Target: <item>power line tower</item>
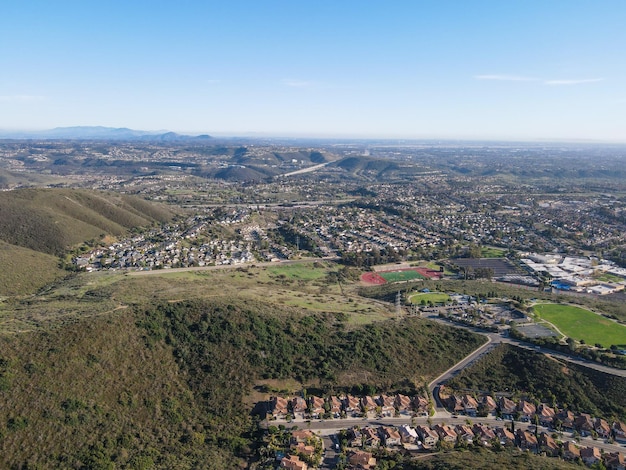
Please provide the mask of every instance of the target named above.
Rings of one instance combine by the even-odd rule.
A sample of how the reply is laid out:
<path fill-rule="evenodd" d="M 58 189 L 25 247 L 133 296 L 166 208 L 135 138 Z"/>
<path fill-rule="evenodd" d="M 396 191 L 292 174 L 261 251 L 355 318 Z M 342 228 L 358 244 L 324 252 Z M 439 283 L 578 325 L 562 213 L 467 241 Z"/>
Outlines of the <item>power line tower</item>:
<path fill-rule="evenodd" d="M 398 291 L 396 297 L 396 315 L 397 319 L 400 319 L 401 315 L 402 308 L 401 305 L 401 293 L 402 292 Z"/>

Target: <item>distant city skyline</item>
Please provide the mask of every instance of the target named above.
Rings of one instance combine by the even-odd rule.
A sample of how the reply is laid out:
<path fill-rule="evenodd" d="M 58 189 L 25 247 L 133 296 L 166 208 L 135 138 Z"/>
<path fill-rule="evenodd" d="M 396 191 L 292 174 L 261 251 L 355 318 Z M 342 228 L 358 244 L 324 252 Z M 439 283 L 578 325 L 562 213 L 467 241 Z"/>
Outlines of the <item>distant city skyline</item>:
<path fill-rule="evenodd" d="M 622 50 L 626 40 L 626 2 L 616 0 L 584 1 L 568 0 L 511 2 L 503 1 L 328 1 L 200 2 L 132 1 L 86 2 L 63 0 L 55 2 L 6 0 L 0 18 L 0 130 L 36 130 L 72 126 L 102 126 L 224 136 L 253 136 L 500 140 L 551 140 L 626 142 L 626 65 Z"/>

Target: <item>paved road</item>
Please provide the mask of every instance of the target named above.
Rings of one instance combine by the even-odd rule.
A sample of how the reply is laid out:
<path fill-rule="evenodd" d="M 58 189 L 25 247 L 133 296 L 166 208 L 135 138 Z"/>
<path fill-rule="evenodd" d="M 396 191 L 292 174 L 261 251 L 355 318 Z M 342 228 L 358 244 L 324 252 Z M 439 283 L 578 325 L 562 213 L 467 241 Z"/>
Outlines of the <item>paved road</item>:
<path fill-rule="evenodd" d="M 271 424 L 286 424 L 287 427 L 295 425 L 302 429 L 310 429 L 324 437 L 325 449 L 330 450 L 333 460 L 336 455 L 334 448 L 335 441 L 333 436 L 340 431 L 356 426 L 360 427 L 388 425 L 397 427 L 406 424 L 414 426 L 421 425 L 447 424 L 453 426 L 457 424 L 480 423 L 493 427 L 506 427 L 511 430 L 511 422 L 492 417 L 479 417 L 471 418 L 464 416 L 453 417 L 449 416 L 442 416 L 429 418 L 419 417 L 402 416 L 391 418 L 354 418 L 323 420 L 302 421 L 287 423 L 275 421 Z M 610 444 L 600 439 L 595 440 L 591 437 L 579 438 L 578 446 L 595 446 L 606 452 L 624 452 L 626 445 L 616 444 Z M 529 429 L 534 432 L 534 425 L 529 422 L 514 421 L 514 429 Z M 575 440 L 570 433 L 562 433 L 561 440 Z M 539 426 L 539 433 L 543 432 L 554 433 L 547 427 Z"/>
<path fill-rule="evenodd" d="M 331 162 L 327 162 L 320 164 L 302 169 L 282 174 L 277 176 L 283 177 L 296 175 L 303 174 L 315 171 L 322 168 L 326 166 L 330 163 L 333 163 Z"/>

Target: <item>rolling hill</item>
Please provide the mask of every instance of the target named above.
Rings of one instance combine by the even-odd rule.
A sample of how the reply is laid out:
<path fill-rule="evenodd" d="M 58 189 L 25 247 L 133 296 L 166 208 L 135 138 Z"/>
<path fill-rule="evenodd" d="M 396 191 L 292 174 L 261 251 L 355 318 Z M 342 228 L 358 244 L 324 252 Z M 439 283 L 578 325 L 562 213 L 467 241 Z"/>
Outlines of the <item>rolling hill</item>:
<path fill-rule="evenodd" d="M 123 236 L 132 228 L 171 220 L 173 214 L 166 208 L 138 198 L 81 190 L 55 189 L 24 189 L 12 191 L 0 192 L 0 268 L 0 295 L 17 295 L 31 292 L 67 274 L 59 266 L 59 257 L 66 253 L 71 247 L 89 240 L 98 240 L 105 236 Z"/>
<path fill-rule="evenodd" d="M 342 320 L 331 314 L 307 315 L 296 309 L 284 309 L 272 304 L 247 303 L 235 300 L 169 302 L 123 309 L 97 316 L 85 317 L 45 330 L 0 336 L 0 468 L 238 468 L 253 457 L 254 427 L 246 397 L 258 380 L 265 378 L 313 380 L 331 387 L 356 385 L 348 379 L 368 377 L 368 383 L 379 387 L 410 386 L 411 378 L 433 377 L 479 344 L 481 338 L 471 333 L 419 319 L 397 322 L 391 321 L 346 329 Z"/>
<path fill-rule="evenodd" d="M 146 226 L 156 222 L 164 222 L 171 219 L 172 214 L 166 209 L 137 198 L 82 190 L 52 189 L 25 189 L 0 193 L 0 240 L 10 244 L 48 254 L 61 255 L 70 247 L 83 241 L 107 235 L 121 236 L 133 227 Z"/>

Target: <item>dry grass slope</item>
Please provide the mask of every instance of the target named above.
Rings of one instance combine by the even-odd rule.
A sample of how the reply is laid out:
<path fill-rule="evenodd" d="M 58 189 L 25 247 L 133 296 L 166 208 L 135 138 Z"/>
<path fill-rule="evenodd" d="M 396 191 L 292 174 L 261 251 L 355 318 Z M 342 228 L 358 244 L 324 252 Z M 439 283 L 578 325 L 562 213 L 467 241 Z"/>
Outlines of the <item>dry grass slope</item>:
<path fill-rule="evenodd" d="M 82 190 L 26 189 L 0 193 L 0 218 L 3 222 L 0 226 L 0 239 L 11 244 L 50 254 L 60 255 L 70 246 L 107 234 L 119 236 L 132 227 L 145 226 L 155 222 L 162 222 L 171 219 L 172 215 L 166 210 L 159 208 L 148 210 L 146 202 L 104 193 L 99 193 Z"/>

